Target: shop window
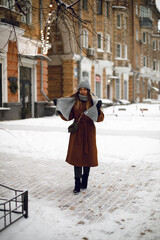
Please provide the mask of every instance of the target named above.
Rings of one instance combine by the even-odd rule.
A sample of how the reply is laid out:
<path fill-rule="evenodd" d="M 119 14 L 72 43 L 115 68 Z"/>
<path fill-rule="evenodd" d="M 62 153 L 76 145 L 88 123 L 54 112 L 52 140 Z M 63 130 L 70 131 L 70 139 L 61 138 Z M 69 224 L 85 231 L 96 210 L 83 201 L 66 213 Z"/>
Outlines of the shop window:
<path fill-rule="evenodd" d="M 116 89 L 115 94 L 116 99 L 120 99 L 120 79 L 117 78 L 115 82 L 115 91 Z"/>
<path fill-rule="evenodd" d="M 101 98 L 101 76 L 98 74 L 96 74 L 95 79 L 95 83 L 96 87 L 95 85 L 96 89 L 96 96 L 99 98 Z"/>

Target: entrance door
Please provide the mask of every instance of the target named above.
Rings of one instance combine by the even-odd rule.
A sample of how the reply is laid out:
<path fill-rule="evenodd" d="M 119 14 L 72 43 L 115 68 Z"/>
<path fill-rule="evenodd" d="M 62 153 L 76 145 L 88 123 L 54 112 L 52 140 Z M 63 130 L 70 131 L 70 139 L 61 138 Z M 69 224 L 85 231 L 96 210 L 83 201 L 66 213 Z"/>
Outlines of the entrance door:
<path fill-rule="evenodd" d="M 31 92 L 31 68 L 24 67 L 20 67 L 20 99 L 22 107 L 21 111 L 21 115 L 22 119 L 27 118 L 33 117 L 32 116 L 32 109 Z"/>
<path fill-rule="evenodd" d="M 2 107 L 2 64 L 0 64 L 0 107 Z"/>

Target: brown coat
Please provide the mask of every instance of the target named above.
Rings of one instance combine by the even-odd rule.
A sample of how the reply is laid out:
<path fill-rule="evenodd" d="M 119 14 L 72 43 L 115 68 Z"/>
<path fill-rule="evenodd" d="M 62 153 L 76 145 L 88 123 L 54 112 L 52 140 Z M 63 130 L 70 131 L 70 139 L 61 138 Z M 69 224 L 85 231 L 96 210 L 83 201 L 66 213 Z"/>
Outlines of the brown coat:
<path fill-rule="evenodd" d="M 80 120 L 78 129 L 75 133 L 71 133 L 70 136 L 68 150 L 66 161 L 67 162 L 72 165 L 75 166 L 84 167 L 82 166 L 91 167 L 98 166 L 97 152 L 96 139 L 96 131 L 94 123 L 90 118 L 83 114 Z M 86 111 L 86 102 L 82 102 L 82 109 L 80 110 L 75 110 L 75 109 L 74 105 L 70 114 L 69 120 L 73 119 L 78 120 L 82 112 Z M 104 117 L 104 113 L 100 110 L 100 114 L 97 122 L 99 122 L 103 121 Z M 63 120 L 67 120 L 61 115 L 60 115 Z"/>

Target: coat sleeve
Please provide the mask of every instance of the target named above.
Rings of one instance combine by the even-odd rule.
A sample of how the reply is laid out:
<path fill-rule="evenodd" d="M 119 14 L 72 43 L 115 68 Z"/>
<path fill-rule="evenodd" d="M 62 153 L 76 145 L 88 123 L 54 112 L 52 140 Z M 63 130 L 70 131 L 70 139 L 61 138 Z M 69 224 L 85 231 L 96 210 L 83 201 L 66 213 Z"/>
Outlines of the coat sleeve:
<path fill-rule="evenodd" d="M 100 122 L 104 120 L 104 113 L 100 110 L 102 109 L 98 110 L 101 112 L 98 114 L 98 117 L 97 122 Z"/>
<path fill-rule="evenodd" d="M 62 120 L 66 121 L 69 121 L 73 119 L 74 117 L 74 116 L 73 107 L 70 113 L 69 118 L 68 120 L 61 114 L 62 113 L 58 111 L 59 116 L 63 119 Z"/>

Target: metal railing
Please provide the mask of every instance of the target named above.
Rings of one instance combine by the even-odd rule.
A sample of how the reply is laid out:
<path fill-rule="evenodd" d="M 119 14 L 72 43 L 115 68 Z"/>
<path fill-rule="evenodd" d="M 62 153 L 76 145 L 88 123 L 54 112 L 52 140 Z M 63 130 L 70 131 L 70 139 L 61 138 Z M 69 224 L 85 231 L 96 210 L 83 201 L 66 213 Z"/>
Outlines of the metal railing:
<path fill-rule="evenodd" d="M 1 191 L 0 192 L 2 195 L 2 199 L 0 195 L 0 232 L 13 223 L 22 217 L 28 218 L 28 191 L 16 190 L 14 189 L 1 184 L 0 185 L 0 189 L 2 189 L 2 194 Z M 9 198 L 5 196 L 6 194 L 6 192 L 12 195 L 14 195 L 13 196 Z M 3 197 L 4 194 L 5 197 Z"/>

